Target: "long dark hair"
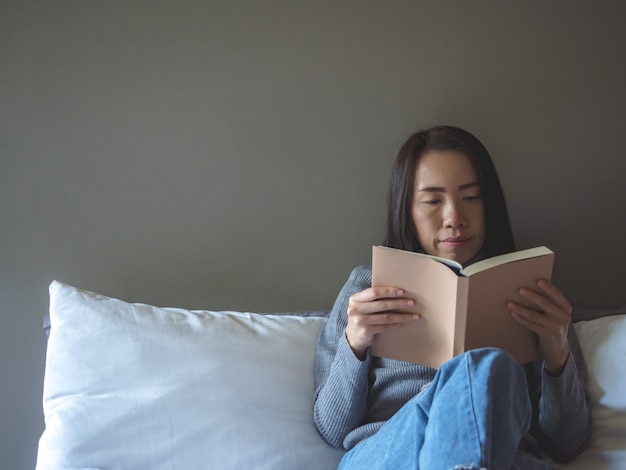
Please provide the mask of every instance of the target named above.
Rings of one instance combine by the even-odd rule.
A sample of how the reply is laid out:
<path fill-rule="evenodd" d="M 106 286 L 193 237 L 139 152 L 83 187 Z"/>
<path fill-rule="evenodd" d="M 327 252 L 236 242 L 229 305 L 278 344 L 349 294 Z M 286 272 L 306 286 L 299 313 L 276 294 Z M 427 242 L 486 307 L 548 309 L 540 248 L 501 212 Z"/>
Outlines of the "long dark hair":
<path fill-rule="evenodd" d="M 508 213 L 503 193 L 495 167 L 487 150 L 477 138 L 465 130 L 450 126 L 438 126 L 414 133 L 402 146 L 397 156 L 392 172 L 388 195 L 387 230 L 384 246 L 418 252 L 424 251 L 419 242 L 411 214 L 413 200 L 415 175 L 419 159 L 426 150 L 449 151 L 457 151 L 467 156 L 470 160 L 481 186 L 484 207 L 485 227 L 485 239 L 482 251 L 485 258 L 509 252 L 516 251 Z"/>

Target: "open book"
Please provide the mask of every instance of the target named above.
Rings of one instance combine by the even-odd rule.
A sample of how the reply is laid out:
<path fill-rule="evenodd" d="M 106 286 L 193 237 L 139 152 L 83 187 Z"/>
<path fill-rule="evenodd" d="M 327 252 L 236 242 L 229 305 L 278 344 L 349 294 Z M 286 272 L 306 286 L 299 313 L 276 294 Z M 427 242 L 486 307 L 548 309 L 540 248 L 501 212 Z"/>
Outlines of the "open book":
<path fill-rule="evenodd" d="M 374 246 L 373 250 L 372 267 L 372 285 L 403 288 L 406 297 L 415 299 L 415 305 L 402 311 L 419 313 L 421 318 L 404 326 L 386 331 L 377 335 L 371 348 L 372 355 L 427 365 L 436 368 L 464 351 L 485 347 L 496 347 L 506 350 L 521 364 L 539 359 L 536 335 L 515 321 L 506 306 L 507 300 L 528 305 L 518 294 L 519 287 L 536 288 L 537 279 L 551 280 L 554 253 L 546 247 L 539 247 L 484 259 L 464 268 L 454 261 L 422 254 L 379 246 Z"/>

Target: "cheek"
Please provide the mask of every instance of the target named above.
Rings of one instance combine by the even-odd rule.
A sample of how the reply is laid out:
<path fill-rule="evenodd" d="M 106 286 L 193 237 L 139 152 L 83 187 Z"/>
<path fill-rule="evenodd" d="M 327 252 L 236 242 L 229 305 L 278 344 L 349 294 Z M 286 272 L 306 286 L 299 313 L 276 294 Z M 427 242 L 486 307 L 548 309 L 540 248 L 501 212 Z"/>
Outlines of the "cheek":
<path fill-rule="evenodd" d="M 431 213 L 426 213 L 425 211 L 417 209 L 412 210 L 412 219 L 419 238 L 421 238 L 426 235 L 433 230 L 433 226 L 435 225 L 436 216 Z"/>
<path fill-rule="evenodd" d="M 477 229 L 478 234 L 480 238 L 480 243 L 483 244 L 486 236 L 486 228 L 484 214 L 484 210 L 481 208 L 477 210 L 474 216 L 474 225 Z"/>
<path fill-rule="evenodd" d="M 481 227 L 484 236 L 485 228 L 485 223 L 484 208 L 480 207 L 476 212 L 475 218 L 477 225 Z"/>
<path fill-rule="evenodd" d="M 421 222 L 423 218 L 423 216 L 418 209 L 414 208 L 411 213 L 413 224 L 414 225 L 417 230 L 421 224 Z"/>

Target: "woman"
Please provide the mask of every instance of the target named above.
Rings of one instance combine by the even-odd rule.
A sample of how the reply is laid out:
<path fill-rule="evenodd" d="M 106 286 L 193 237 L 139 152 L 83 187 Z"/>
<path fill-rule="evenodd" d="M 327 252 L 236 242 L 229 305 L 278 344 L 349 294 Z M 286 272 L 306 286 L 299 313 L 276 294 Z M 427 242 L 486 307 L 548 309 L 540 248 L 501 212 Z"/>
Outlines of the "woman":
<path fill-rule="evenodd" d="M 542 361 L 520 366 L 505 352 L 491 347 L 462 353 L 436 370 L 429 367 L 370 356 L 369 349 L 376 334 L 388 328 L 399 328 L 419 319 L 419 315 L 393 312 L 416 302 L 394 286 L 371 288 L 371 268 L 356 267 L 339 295 L 318 341 L 315 374 L 316 383 L 314 416 L 319 432 L 331 445 L 349 450 L 342 460 L 340 469 L 390 468 L 399 469 L 540 469 L 552 467 L 540 459 L 545 455 L 557 461 L 570 460 L 583 450 L 591 429 L 590 409 L 584 383 L 584 363 L 570 321 L 571 306 L 558 288 L 546 280 L 539 280 L 536 286 L 520 286 L 520 293 L 533 309 L 510 301 L 507 305 L 512 317 L 537 335 Z M 450 258 L 466 265 L 478 260 L 515 250 L 502 190 L 491 157 L 477 138 L 460 128 L 441 126 L 413 134 L 400 150 L 392 174 L 389 196 L 386 246 Z"/>

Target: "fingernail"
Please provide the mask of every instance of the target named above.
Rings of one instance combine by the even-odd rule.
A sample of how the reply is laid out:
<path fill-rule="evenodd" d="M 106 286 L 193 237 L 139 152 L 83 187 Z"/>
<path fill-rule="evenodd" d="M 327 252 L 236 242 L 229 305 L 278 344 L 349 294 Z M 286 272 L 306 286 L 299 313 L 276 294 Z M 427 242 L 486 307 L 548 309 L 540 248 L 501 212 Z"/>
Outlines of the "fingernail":
<path fill-rule="evenodd" d="M 415 302 L 412 300 L 408 300 L 407 303 L 408 306 L 410 306 L 414 305 Z"/>

